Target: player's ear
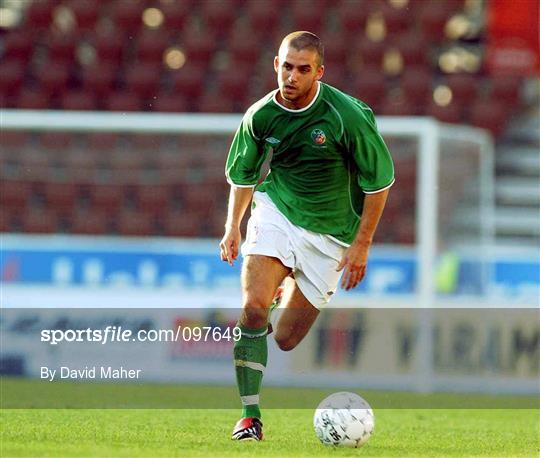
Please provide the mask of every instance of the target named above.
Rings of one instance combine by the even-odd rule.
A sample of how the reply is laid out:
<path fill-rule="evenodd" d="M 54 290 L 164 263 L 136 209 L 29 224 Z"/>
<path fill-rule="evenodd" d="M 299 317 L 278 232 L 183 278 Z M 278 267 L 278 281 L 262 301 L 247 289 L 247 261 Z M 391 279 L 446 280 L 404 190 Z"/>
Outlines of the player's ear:
<path fill-rule="evenodd" d="M 274 69 L 277 74 L 279 67 L 279 57 L 277 56 L 275 56 L 274 61 Z"/>
<path fill-rule="evenodd" d="M 322 65 L 318 67 L 316 73 L 316 80 L 320 80 L 322 77 L 324 73 L 325 68 L 324 65 Z"/>

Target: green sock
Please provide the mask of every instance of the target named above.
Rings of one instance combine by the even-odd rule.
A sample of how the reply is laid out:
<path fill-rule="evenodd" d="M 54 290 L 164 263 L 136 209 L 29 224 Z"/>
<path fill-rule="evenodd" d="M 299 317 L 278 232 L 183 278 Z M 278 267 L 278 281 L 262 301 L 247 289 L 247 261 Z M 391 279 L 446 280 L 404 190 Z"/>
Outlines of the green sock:
<path fill-rule="evenodd" d="M 234 344 L 234 357 L 237 383 L 243 406 L 242 417 L 255 417 L 260 418 L 261 414 L 259 406 L 259 395 L 262 383 L 263 373 L 267 363 L 268 350 L 267 349 L 267 326 L 257 329 L 251 329 L 239 324 L 237 325 L 241 330 L 241 338 Z"/>

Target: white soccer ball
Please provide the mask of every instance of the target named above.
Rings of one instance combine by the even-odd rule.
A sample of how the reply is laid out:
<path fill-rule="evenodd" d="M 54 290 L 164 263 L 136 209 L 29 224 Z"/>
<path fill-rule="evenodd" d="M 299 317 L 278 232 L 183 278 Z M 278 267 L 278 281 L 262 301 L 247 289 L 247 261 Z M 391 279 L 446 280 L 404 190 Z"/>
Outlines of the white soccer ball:
<path fill-rule="evenodd" d="M 364 445 L 371 436 L 374 430 L 375 421 L 373 412 L 370 406 L 363 398 L 356 394 L 348 392 L 339 392 L 331 395 L 324 399 L 318 406 L 314 415 L 314 426 L 316 434 L 319 439 L 323 444 L 329 445 L 358 448 Z"/>

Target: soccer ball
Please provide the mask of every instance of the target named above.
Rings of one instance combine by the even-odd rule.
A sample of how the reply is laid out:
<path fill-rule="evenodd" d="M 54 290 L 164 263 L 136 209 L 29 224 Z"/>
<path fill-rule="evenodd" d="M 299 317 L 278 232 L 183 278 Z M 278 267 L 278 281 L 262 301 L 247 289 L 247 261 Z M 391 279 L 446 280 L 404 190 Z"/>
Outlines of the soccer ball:
<path fill-rule="evenodd" d="M 356 394 L 348 392 L 338 392 L 329 396 L 322 401 L 317 408 L 313 419 L 316 435 L 323 444 L 329 445 L 358 448 L 364 445 L 373 433 L 375 424 L 373 412 L 370 406 L 363 398 Z"/>

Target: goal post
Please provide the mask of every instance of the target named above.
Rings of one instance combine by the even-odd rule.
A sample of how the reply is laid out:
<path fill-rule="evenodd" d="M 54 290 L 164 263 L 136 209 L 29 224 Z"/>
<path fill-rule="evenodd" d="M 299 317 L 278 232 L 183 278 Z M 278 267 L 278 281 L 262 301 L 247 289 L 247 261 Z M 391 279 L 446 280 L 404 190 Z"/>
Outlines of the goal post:
<path fill-rule="evenodd" d="M 385 242 L 384 248 L 410 248 L 416 265 L 411 291 L 401 296 L 385 296 L 378 293 L 374 296 L 368 292 L 364 304 L 370 304 L 370 297 L 375 297 L 375 303 L 393 307 L 417 308 L 419 329 L 415 390 L 433 391 L 433 315 L 430 311 L 437 307 L 478 307 L 488 295 L 492 275 L 489 254 L 494 235 L 494 179 L 493 140 L 486 131 L 471 127 L 442 124 L 431 118 L 417 117 L 379 117 L 377 121 L 380 132 L 387 142 L 396 164 L 396 183 L 390 195 L 388 215 L 381 225 L 393 225 L 391 234 Z M 0 112 L 0 125 L 2 132 L 46 133 L 50 132 L 82 134 L 101 133 L 115 133 L 123 135 L 154 135 L 166 137 L 182 136 L 180 143 L 190 136 L 209 138 L 207 147 L 224 160 L 230 139 L 241 122 L 241 114 L 185 114 L 85 112 L 16 110 L 6 109 Z M 456 258 L 468 267 L 472 280 L 466 282 L 463 291 L 457 291 Z M 358 296 L 343 295 L 339 300 L 339 306 L 346 307 L 358 304 Z M 450 302 L 446 301 L 448 292 L 459 293 Z M 159 174 L 154 176 L 157 183 L 161 179 Z"/>

